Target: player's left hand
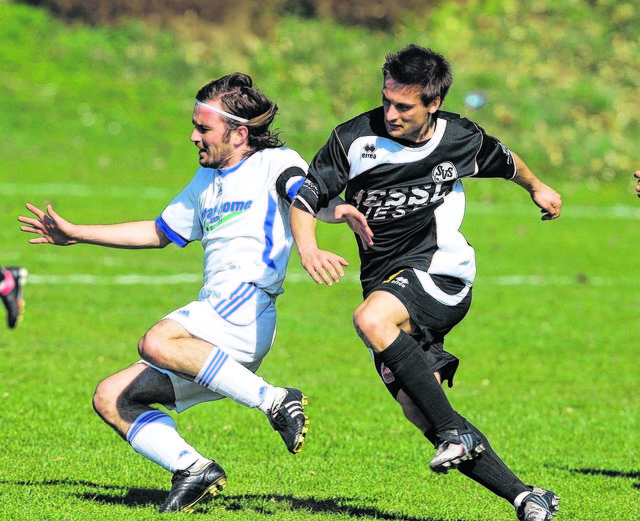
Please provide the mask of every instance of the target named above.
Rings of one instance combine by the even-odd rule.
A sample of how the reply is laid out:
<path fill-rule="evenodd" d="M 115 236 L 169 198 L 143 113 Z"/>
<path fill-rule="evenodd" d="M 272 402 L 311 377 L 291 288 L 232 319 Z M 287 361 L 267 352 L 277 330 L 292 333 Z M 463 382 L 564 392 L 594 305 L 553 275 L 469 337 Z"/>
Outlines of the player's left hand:
<path fill-rule="evenodd" d="M 334 212 L 336 219 L 344 221 L 354 233 L 358 235 L 362 243 L 363 249 L 367 250 L 369 246 L 373 245 L 373 233 L 368 224 L 365 216 L 354 206 L 347 203 L 346 203 L 335 206 Z"/>
<path fill-rule="evenodd" d="M 562 201 L 560 194 L 545 184 L 540 184 L 542 185 L 530 194 L 533 201 L 541 210 L 543 221 L 553 220 L 559 217 L 561 213 Z"/>

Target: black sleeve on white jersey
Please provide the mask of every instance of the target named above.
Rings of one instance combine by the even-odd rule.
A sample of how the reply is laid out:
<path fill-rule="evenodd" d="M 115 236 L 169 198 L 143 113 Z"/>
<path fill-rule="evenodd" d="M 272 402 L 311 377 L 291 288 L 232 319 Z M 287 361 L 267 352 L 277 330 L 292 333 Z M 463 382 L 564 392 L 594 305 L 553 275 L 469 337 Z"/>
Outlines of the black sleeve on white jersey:
<path fill-rule="evenodd" d="M 488 135 L 482 131 L 483 138 L 481 147 L 476 158 L 479 170 L 477 177 L 484 178 L 500 178 L 511 179 L 515 176 L 516 172 L 515 160 L 510 150 L 496 138 Z"/>
<path fill-rule="evenodd" d="M 342 193 L 347 185 L 349 169 L 348 158 L 335 129 L 327 142 L 314 157 L 309 168 L 308 179 L 300 188 L 296 197 L 315 215 L 319 210 L 328 206 L 330 201 Z"/>
<path fill-rule="evenodd" d="M 289 203 L 291 203 L 306 179 L 304 169 L 294 166 L 286 169 L 281 173 L 276 181 L 276 191 L 280 197 Z"/>

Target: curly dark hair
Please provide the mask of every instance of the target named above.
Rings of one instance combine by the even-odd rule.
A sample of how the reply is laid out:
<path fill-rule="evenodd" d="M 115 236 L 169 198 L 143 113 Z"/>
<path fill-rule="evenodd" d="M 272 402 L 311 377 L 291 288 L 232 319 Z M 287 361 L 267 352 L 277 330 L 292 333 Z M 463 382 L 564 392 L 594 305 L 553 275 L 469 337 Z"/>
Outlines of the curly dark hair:
<path fill-rule="evenodd" d="M 259 90 L 254 86 L 251 77 L 245 74 L 237 72 L 210 82 L 201 88 L 196 95 L 196 99 L 202 102 L 215 101 L 219 100 L 223 109 L 232 114 L 248 120 L 246 124 L 225 117 L 225 122 L 228 132 L 243 125 L 249 129 L 248 144 L 255 151 L 270 148 L 277 148 L 283 146 L 284 142 L 279 139 L 279 132 L 269 129 L 278 111 L 277 103 L 271 101 Z"/>

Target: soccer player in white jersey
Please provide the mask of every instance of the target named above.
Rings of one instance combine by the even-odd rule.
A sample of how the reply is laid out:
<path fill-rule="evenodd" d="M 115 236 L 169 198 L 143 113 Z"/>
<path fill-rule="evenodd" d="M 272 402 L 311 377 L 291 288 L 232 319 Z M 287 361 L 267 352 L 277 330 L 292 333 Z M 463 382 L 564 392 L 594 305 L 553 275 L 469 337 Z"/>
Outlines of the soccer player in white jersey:
<path fill-rule="evenodd" d="M 172 242 L 182 247 L 193 241 L 201 241 L 204 251 L 204 282 L 197 300 L 177 309 L 152 326 L 139 342 L 138 349 L 142 360 L 100 382 L 92 402 L 96 411 L 133 449 L 173 474 L 171 491 L 160 512 L 191 511 L 196 503 L 226 486 L 226 474 L 217 462 L 202 455 L 179 434 L 171 416 L 150 406 L 157 403 L 179 412 L 200 403 L 226 397 L 265 414 L 292 454 L 301 451 L 307 430 L 306 397 L 298 389 L 275 387 L 254 373 L 273 344 L 276 328 L 276 298 L 281 292 L 292 243 L 288 220 L 289 203 L 305 176 L 307 164 L 295 151 L 286 148 L 270 128 L 278 107 L 253 86 L 251 77 L 239 72 L 208 83 L 196 94 L 191 141 L 198 147 L 200 168 L 187 186 L 155 220 L 106 225 L 75 225 L 59 216 L 50 205 L 45 212 L 28 203 L 27 207 L 37 218 L 20 216 L 23 231 L 39 235 L 29 242 L 62 245 L 82 243 L 119 248 L 161 248 Z"/>
<path fill-rule="evenodd" d="M 450 66 L 440 54 L 413 44 L 399 52 L 389 54 L 383 68 L 382 105 L 336 127 L 309 167 L 308 178 L 298 192 L 290 212 L 291 229 L 304 267 L 316 282 L 331 285 L 344 275 L 344 258 L 317 248 L 314 214 L 344 192 L 344 198 L 366 216 L 369 231 L 355 230 L 361 258 L 361 279 L 364 301 L 354 313 L 354 324 L 361 339 L 371 351 L 377 371 L 392 396 L 401 404 L 406 415 L 425 435 L 438 451 L 429 464 L 434 473 L 444 473 L 455 468 L 514 505 L 520 521 L 549 521 L 559 508 L 555 493 L 524 484 L 499 458 L 481 432 L 452 408 L 440 384 L 447 379 L 451 387 L 459 360 L 443 348 L 445 335 L 465 317 L 470 305 L 475 269 L 475 252 L 459 231 L 465 207 L 462 177 L 507 178 L 526 189 L 543 214 L 542 220 L 552 220 L 560 216 L 561 198 L 555 191 L 540 181 L 519 157 L 472 122 L 440 109 L 452 81 Z"/>

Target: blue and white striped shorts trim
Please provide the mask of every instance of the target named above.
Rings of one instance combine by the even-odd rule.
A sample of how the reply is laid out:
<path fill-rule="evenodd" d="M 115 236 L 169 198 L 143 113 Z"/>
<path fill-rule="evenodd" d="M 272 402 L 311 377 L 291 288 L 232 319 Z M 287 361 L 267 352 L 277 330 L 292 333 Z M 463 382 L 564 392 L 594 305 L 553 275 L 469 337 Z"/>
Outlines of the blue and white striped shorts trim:
<path fill-rule="evenodd" d="M 241 283 L 231 294 L 228 298 L 222 299 L 213 307 L 219 313 L 222 318 L 228 319 L 236 312 L 257 293 L 258 289 L 255 285 L 248 283 Z"/>

